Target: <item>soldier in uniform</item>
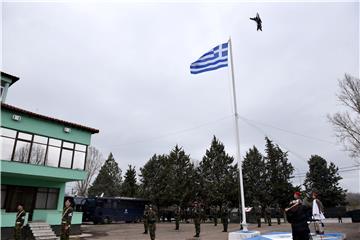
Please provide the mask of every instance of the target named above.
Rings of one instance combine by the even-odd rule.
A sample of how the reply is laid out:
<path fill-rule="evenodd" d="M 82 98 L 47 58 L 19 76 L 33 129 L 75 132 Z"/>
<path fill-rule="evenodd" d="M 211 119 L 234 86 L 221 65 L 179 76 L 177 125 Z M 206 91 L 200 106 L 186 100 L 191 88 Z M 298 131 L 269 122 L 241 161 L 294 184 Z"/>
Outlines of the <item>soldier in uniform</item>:
<path fill-rule="evenodd" d="M 23 204 L 18 204 L 18 208 L 17 206 L 18 211 L 16 217 L 14 232 L 14 239 L 17 240 L 21 240 L 23 236 L 23 228 L 25 220 L 26 213 L 25 212 L 24 207 L 23 209 Z"/>
<path fill-rule="evenodd" d="M 259 229 L 261 226 L 261 215 L 262 211 L 261 210 L 261 206 L 259 202 L 257 200 L 255 203 L 255 209 L 254 209 L 256 217 L 257 222 Z"/>
<path fill-rule="evenodd" d="M 277 204 L 276 209 L 276 216 L 278 225 L 282 224 L 281 223 L 281 220 L 282 212 L 280 207 L 279 204 Z"/>
<path fill-rule="evenodd" d="M 175 213 L 174 211 L 175 223 L 176 225 L 175 230 L 179 230 L 179 223 L 181 216 L 181 210 L 180 206 L 176 206 Z"/>
<path fill-rule="evenodd" d="M 268 223 L 268 227 L 269 226 L 273 225 L 271 223 L 271 210 L 270 206 L 267 206 L 265 210 L 266 218 Z"/>
<path fill-rule="evenodd" d="M 144 230 L 143 234 L 147 234 L 148 232 L 148 220 L 149 206 L 147 205 L 146 204 L 144 209 L 143 216 Z"/>
<path fill-rule="evenodd" d="M 148 213 L 148 217 L 147 222 L 148 220 L 148 227 L 150 235 L 151 240 L 155 240 L 156 223 L 156 217 L 157 219 L 156 213 L 153 209 L 152 205 L 149 205 Z"/>
<path fill-rule="evenodd" d="M 69 199 L 68 198 L 65 202 L 65 207 L 63 211 L 61 225 L 62 223 L 61 232 L 61 240 L 69 240 L 69 239 L 71 224 L 73 209 L 71 206 L 71 203 Z"/>
<path fill-rule="evenodd" d="M 227 232 L 228 225 L 229 211 L 227 204 L 225 204 L 227 203 L 223 204 L 222 209 L 221 220 L 223 224 L 223 232 Z"/>
<path fill-rule="evenodd" d="M 194 237 L 199 237 L 200 233 L 200 225 L 201 221 L 202 213 L 201 209 L 197 201 L 196 200 L 193 204 L 192 214 L 195 227 L 195 233 Z"/>
<path fill-rule="evenodd" d="M 218 211 L 217 206 L 212 206 L 210 209 L 214 224 L 214 226 L 217 226 L 218 221 L 217 217 L 218 219 Z"/>

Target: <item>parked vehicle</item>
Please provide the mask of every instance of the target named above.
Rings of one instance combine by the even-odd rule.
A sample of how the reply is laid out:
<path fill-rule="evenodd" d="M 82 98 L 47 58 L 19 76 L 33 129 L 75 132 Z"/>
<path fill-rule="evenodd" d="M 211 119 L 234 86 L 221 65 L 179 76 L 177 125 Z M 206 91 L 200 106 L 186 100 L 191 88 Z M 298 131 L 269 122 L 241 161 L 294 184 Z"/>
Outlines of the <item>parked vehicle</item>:
<path fill-rule="evenodd" d="M 95 197 L 91 198 L 85 198 L 81 200 L 81 207 L 83 214 L 83 222 L 91 221 L 95 224 L 102 223 L 109 223 L 118 221 L 133 222 L 139 222 L 142 218 L 145 205 L 149 203 L 149 201 L 144 199 L 139 198 L 117 197 Z M 76 196 L 74 199 L 76 203 Z"/>

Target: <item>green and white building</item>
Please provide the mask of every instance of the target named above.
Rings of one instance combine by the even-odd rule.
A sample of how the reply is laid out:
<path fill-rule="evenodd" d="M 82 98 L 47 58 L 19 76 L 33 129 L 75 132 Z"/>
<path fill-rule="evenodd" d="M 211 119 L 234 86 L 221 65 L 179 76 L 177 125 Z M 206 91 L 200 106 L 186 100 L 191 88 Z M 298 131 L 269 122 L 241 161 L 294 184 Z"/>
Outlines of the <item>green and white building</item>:
<path fill-rule="evenodd" d="M 67 182 L 83 180 L 86 176 L 85 169 L 87 149 L 90 144 L 91 135 L 99 132 L 99 130 L 70 122 L 39 114 L 10 105 L 5 102 L 9 87 L 15 83 L 19 78 L 1 71 L 1 153 L 0 157 L 1 179 L 1 231 L 2 239 L 12 238 L 18 203 L 23 203 L 27 213 L 25 222 L 41 222 L 49 224 L 55 233 L 59 234 L 61 220 L 64 201 L 65 187 Z M 82 219 L 82 212 L 74 212 L 73 221 L 72 233 L 79 233 Z"/>

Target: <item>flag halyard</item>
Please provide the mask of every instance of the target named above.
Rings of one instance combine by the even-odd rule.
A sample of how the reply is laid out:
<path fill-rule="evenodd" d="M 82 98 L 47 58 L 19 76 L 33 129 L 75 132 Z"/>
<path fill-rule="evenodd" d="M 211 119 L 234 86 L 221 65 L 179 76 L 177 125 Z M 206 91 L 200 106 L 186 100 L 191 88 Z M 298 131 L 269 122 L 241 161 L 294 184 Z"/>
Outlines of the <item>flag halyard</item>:
<path fill-rule="evenodd" d="M 224 43 L 215 47 L 208 52 L 201 56 L 197 61 L 193 62 L 190 66 L 190 70 L 191 74 L 198 74 L 204 72 L 210 71 L 225 67 L 228 67 L 228 47 L 229 49 L 228 43 Z"/>

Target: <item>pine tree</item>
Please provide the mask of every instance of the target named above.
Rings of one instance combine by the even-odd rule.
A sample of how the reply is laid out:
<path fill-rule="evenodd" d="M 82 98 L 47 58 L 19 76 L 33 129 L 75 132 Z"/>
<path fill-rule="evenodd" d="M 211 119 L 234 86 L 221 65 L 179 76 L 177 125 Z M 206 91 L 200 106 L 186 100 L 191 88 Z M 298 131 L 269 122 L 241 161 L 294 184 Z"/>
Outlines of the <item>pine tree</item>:
<path fill-rule="evenodd" d="M 287 156 L 287 152 L 283 152 L 278 145 L 274 145 L 270 139 L 266 137 L 266 146 L 265 153 L 266 151 L 265 162 L 266 170 L 267 193 L 265 199 L 266 204 L 274 206 L 278 204 L 284 209 L 292 199 L 293 193 L 296 188 L 292 185 L 291 180 L 294 169 L 292 165 L 288 160 Z"/>
<path fill-rule="evenodd" d="M 233 165 L 234 159 L 227 154 L 224 149 L 224 145 L 214 136 L 209 150 L 206 150 L 206 153 L 199 165 L 198 170 L 201 180 L 200 184 L 203 188 L 202 195 L 203 201 L 210 205 L 220 205 L 224 202 L 230 201 L 234 205 L 238 206 L 239 179 L 238 177 L 237 164 Z"/>
<path fill-rule="evenodd" d="M 158 155 L 154 154 L 152 158 L 143 166 L 145 167 L 140 168 L 141 173 L 140 178 L 141 176 L 141 193 L 142 197 L 148 199 L 159 207 L 162 206 L 166 206 L 170 205 L 172 201 L 169 197 L 169 192 L 171 192 L 171 186 L 168 184 L 170 180 L 170 176 L 168 171 L 169 167 L 168 158 L 166 155 Z"/>
<path fill-rule="evenodd" d="M 243 161 L 242 165 L 243 179 L 246 204 L 250 206 L 254 206 L 255 202 L 257 204 L 262 203 L 266 196 L 267 183 L 266 180 L 266 170 L 264 157 L 262 155 L 254 145 L 246 154 Z"/>
<path fill-rule="evenodd" d="M 123 196 L 130 197 L 137 197 L 138 195 L 138 186 L 136 180 L 136 172 L 135 167 L 132 167 L 132 165 L 129 165 L 124 177 L 124 181 L 121 187 L 121 191 Z"/>
<path fill-rule="evenodd" d="M 95 180 L 93 184 L 89 189 L 89 196 L 95 196 L 100 195 L 104 192 L 104 196 L 119 196 L 120 194 L 121 176 L 121 169 L 119 168 L 117 163 L 113 157 L 112 153 L 110 153 L 108 158 L 105 162 L 103 166 L 101 168 L 98 175 Z"/>
<path fill-rule="evenodd" d="M 183 205 L 188 203 L 189 201 L 193 200 L 193 187 L 194 167 L 190 159 L 189 155 L 186 155 L 185 151 L 180 147 L 177 144 L 168 156 L 169 166 L 170 164 L 169 170 L 170 182 L 167 183 L 171 186 L 169 195 L 172 199 L 172 202 L 175 204 Z"/>
<path fill-rule="evenodd" d="M 312 155 L 308 162 L 309 166 L 309 170 L 306 175 L 306 180 L 305 178 L 304 184 L 306 191 L 310 194 L 313 190 L 317 191 L 322 202 L 325 207 L 329 207 L 342 206 L 346 205 L 346 191 L 339 186 L 339 181 L 343 178 L 338 174 L 338 169 L 332 161 L 329 165 L 325 159 L 317 155 Z"/>

